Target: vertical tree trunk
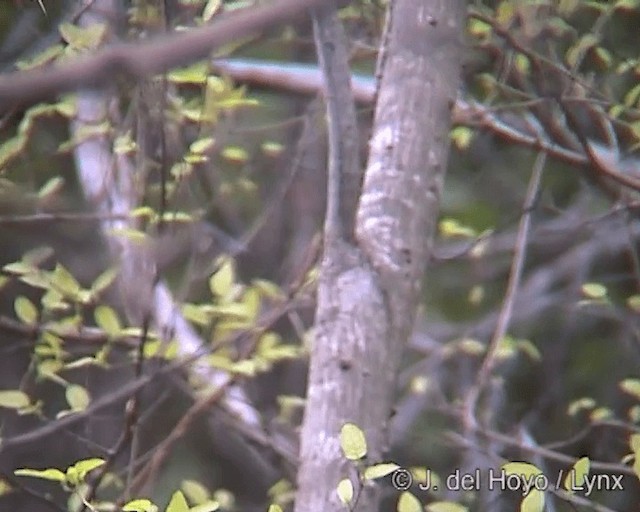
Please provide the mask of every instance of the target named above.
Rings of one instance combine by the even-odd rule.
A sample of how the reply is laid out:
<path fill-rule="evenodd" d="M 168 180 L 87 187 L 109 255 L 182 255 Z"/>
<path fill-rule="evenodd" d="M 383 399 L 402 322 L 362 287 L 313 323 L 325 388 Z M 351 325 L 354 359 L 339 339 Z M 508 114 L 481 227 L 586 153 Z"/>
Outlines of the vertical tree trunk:
<path fill-rule="evenodd" d="M 372 511 L 378 508 L 379 496 L 374 485 L 360 489 L 356 470 L 342 455 L 339 442 L 340 429 L 345 422 L 353 422 L 364 430 L 369 446 L 367 463 L 379 462 L 387 445 L 387 428 L 399 359 L 412 327 L 422 279 L 434 232 L 446 162 L 451 113 L 459 83 L 462 26 L 464 22 L 464 2 L 460 0 L 396 0 L 392 4 L 384 58 L 381 62 L 382 78 L 379 91 L 369 158 L 355 223 L 355 242 L 350 242 L 349 232 L 338 240 L 326 240 L 319 285 L 315 340 L 312 348 L 306 412 L 301 435 L 301 465 L 299 471 L 295 512 L 344 512 L 345 506 L 337 499 L 336 486 L 341 479 L 350 478 L 356 490 L 357 502 L 353 510 Z"/>

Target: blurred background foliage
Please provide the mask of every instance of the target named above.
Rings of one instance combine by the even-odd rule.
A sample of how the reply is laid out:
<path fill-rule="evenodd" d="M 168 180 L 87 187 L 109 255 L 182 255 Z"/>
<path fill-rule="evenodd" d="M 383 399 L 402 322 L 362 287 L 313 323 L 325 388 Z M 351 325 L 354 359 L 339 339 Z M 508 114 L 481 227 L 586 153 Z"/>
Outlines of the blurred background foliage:
<path fill-rule="evenodd" d="M 536 150 L 499 135 L 489 126 L 471 123 L 453 130 L 450 164 L 443 195 L 441 229 L 424 287 L 423 307 L 399 380 L 396 434 L 389 458 L 405 466 L 426 466 L 443 474 L 502 458 L 541 461 L 550 475 L 568 467 L 562 460 L 540 458 L 523 448 L 526 439 L 566 455 L 619 464 L 630 451 L 629 436 L 638 430 L 640 394 L 634 384 L 640 366 L 637 192 L 604 187 L 591 164 L 578 165 L 548 157 L 540 189 L 530 212 L 532 221 L 521 283 L 490 388 L 481 401 L 487 431 L 504 433 L 516 442 L 511 446 L 484 436 L 473 437 L 489 455 L 481 462 L 470 460 L 457 409 L 476 376 L 503 301 Z M 156 240 L 157 260 L 179 300 L 196 304 L 212 300 L 207 280 L 219 267 L 217 256 L 228 253 L 237 261 L 239 282 L 267 279 L 284 288 L 303 271 L 324 209 L 324 131 L 316 99 L 264 85 L 236 83 L 203 64 L 169 73 L 164 127 L 167 149 L 164 161 L 147 163 L 140 181 L 142 202 L 157 212 L 160 206 L 160 170 L 168 171 L 168 209 L 189 214 L 190 222 L 171 223 Z M 640 4 L 636 1 L 536 0 L 470 1 L 462 97 L 485 104 L 496 117 L 525 131 L 534 117 L 555 144 L 581 154 L 585 150 L 566 127 L 550 132 L 559 117 L 555 104 L 564 94 L 581 100 L 574 104 L 585 137 L 607 148 L 616 165 L 640 176 Z M 0 266 L 25 259 L 25 252 L 45 245 L 53 249 L 39 265 L 47 270 L 61 264 L 86 288 L 111 264 L 94 220 L 77 181 L 68 125 L 73 112 L 64 109 L 64 97 L 57 108 L 11 108 L 0 121 Z M 185 478 L 199 479 L 209 490 L 228 488 L 239 500 L 226 509 L 262 508 L 270 480 L 257 485 L 247 467 L 211 444 L 209 431 L 198 425 L 176 447 L 159 476 L 152 495 L 163 504 Z M 33 337 L 16 327 L 16 297 L 24 296 L 39 307 L 43 292 L 24 283 L 5 267 L 0 294 L 0 389 L 21 389 L 41 401 L 48 418 L 69 406 L 64 390 L 37 376 Z M 39 2 L 2 0 L 0 15 L 0 69 L 7 73 L 57 44 L 61 51 L 50 58 L 63 58 L 74 44 L 60 27 L 76 21 L 82 2 L 69 1 Z M 92 451 L 82 437 L 105 447 L 121 427 L 121 412 L 113 409 L 57 442 L 4 453 L 0 459 L 3 476 L 17 467 L 65 466 Z M 225 49 L 218 55 L 314 65 L 315 56 L 308 22 L 273 29 Z M 351 39 L 354 71 L 372 72 L 384 22 L 384 1 L 360 0 L 343 9 L 342 17 Z M 246 381 L 253 398 L 269 423 L 279 419 L 278 397 L 305 393 L 304 357 L 274 364 L 269 371 Z M 186 410 L 185 391 L 168 379 L 146 389 L 142 402 L 150 409 L 159 399 L 163 405 L 142 426 L 147 450 L 162 439 Z M 165 2 L 168 29 L 186 29 L 249 3 L 174 0 Z M 97 395 L 130 375 L 128 351 L 115 348 L 108 367 L 65 370 L 65 380 L 79 383 Z M 131 39 L 159 36 L 155 1 L 125 1 L 114 38 Z M 518 497 L 439 492 L 424 494 L 425 503 L 443 498 L 462 502 L 474 510 L 514 510 Z M 121 125 L 108 127 L 125 147 L 135 133 L 135 83 L 117 82 Z M 618 511 L 636 510 L 640 491 L 637 479 L 626 475 L 624 492 L 597 492 L 588 499 Z M 0 408 L 4 439 L 34 427 L 40 420 Z M 50 510 L 18 489 L 0 498 L 4 510 Z M 285 317 L 273 327 L 287 343 L 303 345 L 298 327 Z M 612 127 L 618 146 L 613 148 L 593 119 L 594 111 Z M 364 153 L 373 108 L 359 106 Z M 76 357 L 97 349 L 66 341 L 63 348 Z M 311 327 L 313 308 L 308 303 L 299 310 L 303 331 Z M 117 294 L 109 290 L 95 299 L 117 307 Z M 576 510 L 575 505 L 555 500 L 555 510 Z M 80 315 L 83 323 L 95 324 L 89 308 Z M 55 216 L 72 212 L 81 214 L 67 219 Z"/>

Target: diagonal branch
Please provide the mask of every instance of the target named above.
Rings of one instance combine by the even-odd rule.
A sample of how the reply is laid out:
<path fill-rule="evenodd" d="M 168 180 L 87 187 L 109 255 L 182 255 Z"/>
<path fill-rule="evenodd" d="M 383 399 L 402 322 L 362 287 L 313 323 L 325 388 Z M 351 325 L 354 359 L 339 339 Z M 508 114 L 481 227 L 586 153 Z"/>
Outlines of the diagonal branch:
<path fill-rule="evenodd" d="M 69 91 L 84 87 L 99 87 L 106 83 L 112 83 L 119 75 L 140 78 L 167 70 L 208 56 L 212 50 L 232 41 L 247 36 L 268 26 L 292 20 L 303 15 L 308 8 L 321 4 L 326 0 L 279 0 L 264 6 L 246 9 L 236 14 L 226 17 L 211 25 L 167 36 L 142 44 L 121 44 L 108 47 L 94 54 L 57 66 L 5 75 L 0 78 L 0 113 L 11 105 L 32 103 L 65 91 Z"/>

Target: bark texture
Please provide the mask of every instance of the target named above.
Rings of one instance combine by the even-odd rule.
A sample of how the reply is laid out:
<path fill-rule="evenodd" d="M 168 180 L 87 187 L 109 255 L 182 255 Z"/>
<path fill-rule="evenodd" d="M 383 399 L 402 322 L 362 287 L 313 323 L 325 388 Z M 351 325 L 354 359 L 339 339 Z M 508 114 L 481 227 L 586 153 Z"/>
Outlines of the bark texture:
<path fill-rule="evenodd" d="M 369 158 L 356 217 L 354 242 L 348 231 L 343 236 L 328 238 L 325 226 L 325 246 L 318 292 L 315 341 L 312 348 L 306 412 L 301 435 L 301 465 L 299 471 L 295 512 L 343 511 L 347 508 L 339 500 L 335 489 L 342 478 L 350 478 L 356 491 L 352 511 L 374 511 L 379 507 L 379 494 L 374 484 L 361 485 L 355 466 L 342 456 L 339 440 L 340 429 L 345 422 L 353 422 L 365 431 L 368 444 L 367 464 L 380 462 L 387 448 L 387 429 L 400 355 L 412 328 L 422 280 L 434 233 L 447 156 L 450 121 L 459 79 L 464 3 L 460 0 L 396 0 L 393 4 L 386 45 Z"/>

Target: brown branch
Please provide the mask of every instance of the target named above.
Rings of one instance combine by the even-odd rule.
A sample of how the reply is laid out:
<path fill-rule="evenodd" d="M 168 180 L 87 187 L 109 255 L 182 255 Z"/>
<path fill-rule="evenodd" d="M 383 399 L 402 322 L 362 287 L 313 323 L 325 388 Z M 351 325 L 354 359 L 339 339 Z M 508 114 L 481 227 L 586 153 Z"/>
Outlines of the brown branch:
<path fill-rule="evenodd" d="M 123 75 L 138 78 L 161 72 L 208 56 L 212 50 L 231 41 L 244 37 L 273 24 L 292 20 L 302 15 L 309 8 L 321 4 L 324 0 L 279 0 L 268 5 L 244 10 L 237 14 L 226 17 L 211 25 L 164 37 L 142 44 L 122 44 L 111 46 L 92 55 L 80 58 L 69 63 L 43 69 L 8 74 L 0 78 L 0 112 L 12 107 L 17 103 L 24 104 L 36 102 L 62 92 L 84 87 L 98 87 Z"/>

